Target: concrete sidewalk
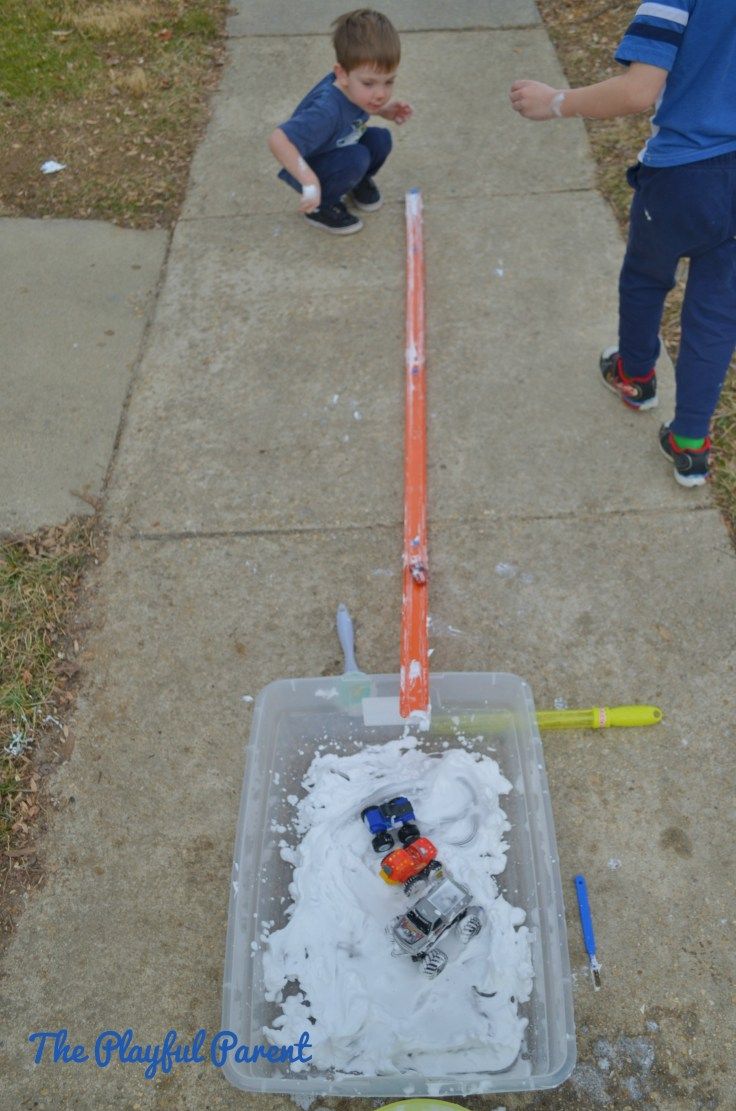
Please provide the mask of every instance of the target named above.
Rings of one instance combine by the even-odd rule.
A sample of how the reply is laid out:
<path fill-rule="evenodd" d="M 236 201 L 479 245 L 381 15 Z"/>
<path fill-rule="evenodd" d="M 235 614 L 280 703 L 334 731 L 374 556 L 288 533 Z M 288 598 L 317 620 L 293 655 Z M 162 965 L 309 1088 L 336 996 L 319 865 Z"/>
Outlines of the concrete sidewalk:
<path fill-rule="evenodd" d="M 656 444 L 659 415 L 630 413 L 596 379 L 597 352 L 616 335 L 616 282 L 623 246 L 612 214 L 595 190 L 583 123 L 530 125 L 509 110 L 506 89 L 517 75 L 563 83 L 559 64 L 532 3 L 487 0 L 449 5 L 409 0 L 382 6 L 404 29 L 400 90 L 416 107 L 379 181 L 388 203 L 348 240 L 315 233 L 296 214 L 294 196 L 279 184 L 264 138 L 333 61 L 325 29 L 344 4 L 242 3 L 231 20 L 230 60 L 170 249 L 164 281 L 108 487 L 109 559 L 99 570 L 86 682 L 74 728 L 76 750 L 55 784 L 61 804 L 48 849 L 57 870 L 26 910 L 4 963 L 0 1003 L 4 1085 L 0 1107 L 292 1108 L 290 1099 L 239 1094 L 212 1067 L 188 1065 L 148 1083 L 140 1066 L 33 1065 L 28 1033 L 68 1027 L 70 1042 L 91 1045 L 100 1030 L 132 1028 L 142 1042 L 218 1029 L 230 862 L 251 710 L 242 700 L 276 677 L 333 674 L 342 669 L 333 616 L 343 600 L 357 619 L 359 664 L 369 673 L 398 670 L 402 488 L 404 190 L 419 185 L 425 201 L 430 429 L 430 538 L 434 669 L 517 672 L 531 684 L 537 705 L 656 702 L 667 720 L 654 731 L 548 735 L 545 748 L 567 903 L 580 1061 L 571 1080 L 555 1093 L 464 1101 L 477 1108 L 727 1108 L 733 1092 L 733 815 L 728 754 L 734 740 L 734 557 L 708 492 L 681 490 Z M 583 870 L 592 890 L 605 991 L 592 992 L 570 883 Z M 671 367 L 662 365 L 662 420 L 672 415 Z"/>
<path fill-rule="evenodd" d="M 115 227 L 101 221 L 0 218 L 0 256 L 4 270 L 0 301 L 0 377 L 4 399 L 0 412 L 0 473 L 3 477 L 0 504 L 0 536 L 13 532 L 27 532 L 66 520 L 70 515 L 89 513 L 103 493 L 126 398 L 138 363 L 170 235 L 163 230 L 143 231 Z"/>

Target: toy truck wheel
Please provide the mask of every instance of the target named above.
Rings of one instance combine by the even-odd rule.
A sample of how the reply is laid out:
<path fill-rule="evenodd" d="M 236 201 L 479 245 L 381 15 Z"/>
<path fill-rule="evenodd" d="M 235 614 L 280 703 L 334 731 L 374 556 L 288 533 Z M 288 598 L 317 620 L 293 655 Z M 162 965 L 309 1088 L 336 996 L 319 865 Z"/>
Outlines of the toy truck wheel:
<path fill-rule="evenodd" d="M 398 830 L 398 837 L 402 845 L 406 846 L 419 839 L 420 835 L 419 827 L 409 821 Z"/>
<path fill-rule="evenodd" d="M 407 895 L 422 883 L 427 883 L 442 878 L 443 874 L 443 865 L 438 861 L 432 861 L 416 875 L 410 877 L 404 884 L 404 890 Z"/>
<path fill-rule="evenodd" d="M 444 951 L 434 947 L 425 954 L 422 963 L 422 972 L 429 978 L 435 978 L 442 972 L 446 965 L 448 958 Z"/>
<path fill-rule="evenodd" d="M 478 913 L 470 912 L 461 921 L 458 928 L 459 936 L 462 943 L 466 944 L 481 931 L 483 924 L 482 919 Z"/>
<path fill-rule="evenodd" d="M 404 892 L 408 895 L 413 891 L 421 884 L 425 881 L 426 877 L 423 872 L 419 874 L 411 877 L 404 883 Z"/>
<path fill-rule="evenodd" d="M 392 836 L 388 831 L 384 831 L 377 834 L 372 840 L 372 847 L 376 853 L 385 853 L 394 847 L 394 844 Z"/>

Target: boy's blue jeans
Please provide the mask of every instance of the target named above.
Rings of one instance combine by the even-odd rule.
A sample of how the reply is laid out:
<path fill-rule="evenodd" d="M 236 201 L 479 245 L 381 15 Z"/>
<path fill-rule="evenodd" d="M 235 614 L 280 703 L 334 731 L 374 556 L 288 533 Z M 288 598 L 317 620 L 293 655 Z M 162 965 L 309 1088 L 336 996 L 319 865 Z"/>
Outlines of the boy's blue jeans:
<path fill-rule="evenodd" d="M 382 167 L 392 148 L 392 135 L 386 127 L 367 127 L 358 142 L 304 159 L 320 180 L 321 190 L 321 206 L 336 204 L 344 194 L 349 192 L 367 176 L 372 176 Z M 278 176 L 299 192 L 302 188 L 298 181 L 283 169 Z"/>
<path fill-rule="evenodd" d="M 676 405 L 672 431 L 684 437 L 706 437 L 736 342 L 736 151 L 715 158 L 668 168 L 653 168 L 640 163 L 628 170 L 627 177 L 635 192 L 631 208 L 628 244 L 619 282 L 619 351 L 627 377 L 646 377 L 653 368 L 660 351 L 659 330 L 665 297 L 674 285 L 677 263 L 682 256 L 690 260 L 681 318 L 682 334 L 676 369 Z"/>

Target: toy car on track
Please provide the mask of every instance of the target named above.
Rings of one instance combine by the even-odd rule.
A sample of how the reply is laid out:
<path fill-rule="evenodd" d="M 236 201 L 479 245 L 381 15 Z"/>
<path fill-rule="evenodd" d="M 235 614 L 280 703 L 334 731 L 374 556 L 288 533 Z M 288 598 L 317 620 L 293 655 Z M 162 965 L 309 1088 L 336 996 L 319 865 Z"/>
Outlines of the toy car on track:
<path fill-rule="evenodd" d="M 442 872 L 442 864 L 436 859 L 437 849 L 428 838 L 420 837 L 407 845 L 389 852 L 383 859 L 379 873 L 384 881 L 390 884 L 403 884 L 407 894 L 420 883 L 433 877 L 438 879 Z"/>
<path fill-rule="evenodd" d="M 360 815 L 373 837 L 372 844 L 375 852 L 386 852 L 394 846 L 393 830 L 397 830 L 397 835 L 402 845 L 407 845 L 421 836 L 410 801 L 405 796 L 397 796 L 383 803 L 364 808 Z"/>
<path fill-rule="evenodd" d="M 467 887 L 446 876 L 432 884 L 428 891 L 404 914 L 397 917 L 389 928 L 394 944 L 393 955 L 410 955 L 413 961 L 422 962 L 422 970 L 428 977 L 433 978 L 440 974 L 447 963 L 447 954 L 435 945 L 441 936 L 457 924 L 460 941 L 466 944 L 481 931 L 484 921 L 483 908 L 472 903 L 472 894 Z"/>

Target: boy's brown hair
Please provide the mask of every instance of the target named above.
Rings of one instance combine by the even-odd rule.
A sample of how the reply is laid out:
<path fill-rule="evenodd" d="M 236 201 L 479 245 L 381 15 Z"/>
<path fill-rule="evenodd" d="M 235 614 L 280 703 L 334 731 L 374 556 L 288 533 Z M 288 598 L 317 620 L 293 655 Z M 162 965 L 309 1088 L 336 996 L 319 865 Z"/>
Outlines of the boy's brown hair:
<path fill-rule="evenodd" d="M 370 65 L 382 72 L 391 72 L 397 69 L 400 61 L 401 51 L 399 36 L 391 21 L 384 14 L 368 8 L 362 8 L 347 13 L 337 18 L 333 23 L 333 43 L 337 61 L 347 73 L 361 65 Z"/>

